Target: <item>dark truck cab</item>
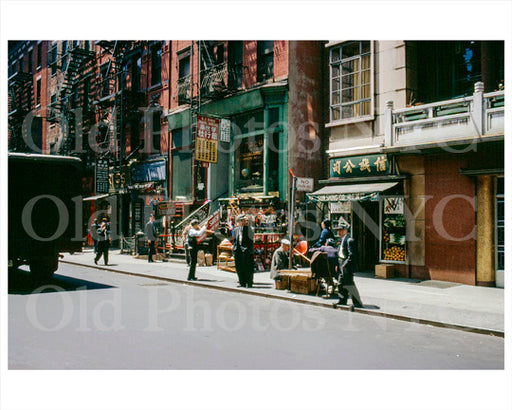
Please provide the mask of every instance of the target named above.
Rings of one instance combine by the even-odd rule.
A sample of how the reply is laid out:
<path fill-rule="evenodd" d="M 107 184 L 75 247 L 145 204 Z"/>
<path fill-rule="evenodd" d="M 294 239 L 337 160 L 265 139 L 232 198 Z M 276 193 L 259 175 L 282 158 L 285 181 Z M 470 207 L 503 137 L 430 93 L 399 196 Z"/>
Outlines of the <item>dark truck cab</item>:
<path fill-rule="evenodd" d="M 81 252 L 83 237 L 81 230 L 81 187 L 82 161 L 77 158 L 51 155 L 8 153 L 8 250 L 9 266 L 14 268 L 27 263 L 33 276 L 43 279 L 49 279 L 57 269 L 59 252 Z"/>

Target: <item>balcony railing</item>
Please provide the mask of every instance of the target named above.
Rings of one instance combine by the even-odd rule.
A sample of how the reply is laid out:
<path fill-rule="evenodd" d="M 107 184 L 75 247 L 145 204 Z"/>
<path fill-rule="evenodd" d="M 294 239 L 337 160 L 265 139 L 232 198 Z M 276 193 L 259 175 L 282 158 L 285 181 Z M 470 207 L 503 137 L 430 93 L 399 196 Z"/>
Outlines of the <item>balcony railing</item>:
<path fill-rule="evenodd" d="M 390 147 L 402 147 L 441 142 L 446 143 L 480 137 L 501 136 L 504 131 L 504 91 L 500 91 L 483 94 L 483 82 L 475 83 L 475 91 L 473 96 L 444 101 L 407 108 L 394 110 L 392 101 L 386 102 L 386 113 L 385 146 Z"/>
<path fill-rule="evenodd" d="M 180 104 L 190 102 L 191 96 L 191 76 L 184 76 L 186 77 L 179 78 L 178 81 L 177 88 L 178 100 Z"/>

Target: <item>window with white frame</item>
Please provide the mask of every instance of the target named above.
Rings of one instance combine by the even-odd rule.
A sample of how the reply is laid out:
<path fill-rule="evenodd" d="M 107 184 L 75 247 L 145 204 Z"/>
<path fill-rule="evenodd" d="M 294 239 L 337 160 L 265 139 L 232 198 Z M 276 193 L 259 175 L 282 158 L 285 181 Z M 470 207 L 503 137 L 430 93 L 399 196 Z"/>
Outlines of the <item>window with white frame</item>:
<path fill-rule="evenodd" d="M 373 116 L 373 85 L 372 81 L 373 77 L 372 46 L 371 41 L 351 41 L 342 43 L 331 47 L 329 51 L 330 59 L 330 121 L 333 122 L 356 120 Z"/>

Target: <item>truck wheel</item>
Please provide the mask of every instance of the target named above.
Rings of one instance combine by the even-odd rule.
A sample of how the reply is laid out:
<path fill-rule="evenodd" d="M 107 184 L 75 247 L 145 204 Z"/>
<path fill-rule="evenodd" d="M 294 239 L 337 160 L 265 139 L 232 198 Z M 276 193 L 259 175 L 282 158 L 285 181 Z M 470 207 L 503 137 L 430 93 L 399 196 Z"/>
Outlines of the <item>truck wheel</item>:
<path fill-rule="evenodd" d="M 34 278 L 39 281 L 47 281 L 52 278 L 54 273 L 57 269 L 54 262 L 44 261 L 39 261 L 35 262 L 30 262 L 30 271 Z"/>

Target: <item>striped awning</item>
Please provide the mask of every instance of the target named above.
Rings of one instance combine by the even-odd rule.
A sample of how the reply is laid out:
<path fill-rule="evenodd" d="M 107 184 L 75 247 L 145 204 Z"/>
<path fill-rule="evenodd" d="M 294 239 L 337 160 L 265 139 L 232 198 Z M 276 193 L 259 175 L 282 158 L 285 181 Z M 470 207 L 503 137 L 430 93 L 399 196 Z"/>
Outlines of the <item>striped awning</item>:
<path fill-rule="evenodd" d="M 311 199 L 322 202 L 356 201 L 369 200 L 377 200 L 380 193 L 396 186 L 399 182 L 390 182 L 386 183 L 375 183 L 365 184 L 343 185 L 333 185 L 324 187 L 317 191 L 306 195 Z"/>

